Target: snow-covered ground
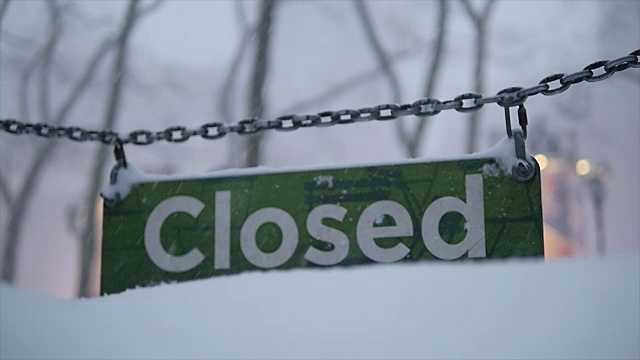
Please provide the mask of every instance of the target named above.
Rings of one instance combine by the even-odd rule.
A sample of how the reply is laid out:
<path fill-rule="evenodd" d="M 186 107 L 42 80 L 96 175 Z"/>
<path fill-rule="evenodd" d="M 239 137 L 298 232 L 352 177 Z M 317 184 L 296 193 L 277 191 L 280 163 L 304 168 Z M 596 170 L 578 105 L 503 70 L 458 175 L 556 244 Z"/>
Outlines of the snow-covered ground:
<path fill-rule="evenodd" d="M 514 260 L 478 263 L 427 263 L 404 265 L 377 265 L 346 269 L 280 271 L 248 274 L 141 289 L 95 299 L 58 300 L 4 285 L 0 285 L 0 358 L 62 358 L 66 359 L 117 358 L 410 358 L 507 358 L 640 359 L 640 260 L 637 254 L 599 259 L 579 259 L 551 262 Z"/>

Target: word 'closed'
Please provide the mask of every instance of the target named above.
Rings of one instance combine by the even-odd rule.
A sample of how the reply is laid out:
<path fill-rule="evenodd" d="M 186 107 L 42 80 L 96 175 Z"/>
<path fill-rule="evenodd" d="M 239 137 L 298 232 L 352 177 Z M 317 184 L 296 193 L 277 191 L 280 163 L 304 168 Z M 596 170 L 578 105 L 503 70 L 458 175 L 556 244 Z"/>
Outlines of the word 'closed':
<path fill-rule="evenodd" d="M 469 160 L 266 174 L 249 174 L 240 176 L 153 182 L 137 184 L 123 202 L 105 211 L 103 244 L 102 293 L 112 293 L 135 287 L 171 281 L 181 281 L 236 273 L 250 270 L 313 267 L 437 259 L 447 260 L 542 255 L 542 221 L 539 177 L 522 183 L 501 172 L 493 159 Z"/>

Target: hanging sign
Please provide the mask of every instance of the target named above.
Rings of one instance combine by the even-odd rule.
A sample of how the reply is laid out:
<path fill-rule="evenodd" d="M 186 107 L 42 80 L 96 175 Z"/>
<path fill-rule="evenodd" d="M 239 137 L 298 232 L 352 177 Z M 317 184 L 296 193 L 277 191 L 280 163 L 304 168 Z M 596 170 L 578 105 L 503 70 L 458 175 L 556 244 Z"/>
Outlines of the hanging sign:
<path fill-rule="evenodd" d="M 541 193 L 539 170 L 530 181 L 517 181 L 492 158 L 449 161 L 272 173 L 246 173 L 195 179 L 146 181 L 133 185 L 128 195 L 118 205 L 105 209 L 102 250 L 101 294 L 117 293 L 135 287 L 205 278 L 256 270 L 308 268 L 430 260 L 455 260 L 543 256 Z"/>

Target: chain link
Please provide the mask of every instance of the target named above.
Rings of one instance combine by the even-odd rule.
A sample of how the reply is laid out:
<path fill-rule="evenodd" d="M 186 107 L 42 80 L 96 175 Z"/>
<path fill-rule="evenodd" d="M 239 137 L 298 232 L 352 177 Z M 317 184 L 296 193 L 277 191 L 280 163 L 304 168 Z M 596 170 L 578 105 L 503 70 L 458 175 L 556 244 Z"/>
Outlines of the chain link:
<path fill-rule="evenodd" d="M 466 93 L 458 96 L 451 100 L 441 101 L 433 98 L 421 99 L 409 104 L 383 104 L 368 108 L 329 111 L 305 115 L 285 115 L 272 120 L 253 118 L 242 120 L 234 124 L 225 124 L 217 122 L 208 123 L 194 129 L 189 129 L 183 126 L 173 126 L 161 131 L 138 130 L 122 135 L 110 130 L 96 131 L 84 129 L 76 126 L 69 127 L 57 126 L 41 123 L 32 124 L 10 119 L 0 120 L 0 129 L 13 135 L 32 134 L 47 138 L 67 138 L 78 142 L 95 141 L 110 145 L 123 144 L 148 145 L 158 141 L 181 143 L 197 136 L 207 139 L 219 139 L 230 133 L 245 135 L 255 134 L 264 130 L 290 131 L 306 127 L 319 127 L 375 120 L 381 121 L 392 120 L 407 116 L 423 117 L 436 115 L 444 110 L 455 110 L 459 112 L 470 112 L 479 110 L 486 104 L 495 103 L 502 107 L 521 106 L 529 97 L 541 94 L 548 96 L 555 95 L 568 90 L 571 86 L 585 81 L 594 82 L 605 80 L 616 73 L 627 69 L 640 67 L 640 48 L 625 56 L 612 60 L 596 61 L 588 65 L 582 70 L 571 74 L 557 73 L 543 78 L 538 84 L 528 88 L 510 87 L 499 91 L 495 96 L 487 97 L 477 93 Z"/>

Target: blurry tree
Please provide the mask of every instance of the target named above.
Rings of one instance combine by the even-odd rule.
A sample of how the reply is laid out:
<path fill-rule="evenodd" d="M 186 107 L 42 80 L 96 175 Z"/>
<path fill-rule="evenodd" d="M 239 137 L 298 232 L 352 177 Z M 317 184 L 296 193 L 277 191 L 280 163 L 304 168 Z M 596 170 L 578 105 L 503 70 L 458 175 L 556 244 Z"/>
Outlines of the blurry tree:
<path fill-rule="evenodd" d="M 397 77 L 390 61 L 390 56 L 384 50 L 371 22 L 366 5 L 362 0 L 355 0 L 356 8 L 366 34 L 367 39 L 373 50 L 379 63 L 380 69 L 388 80 L 394 102 L 399 103 L 402 101 L 401 87 Z M 430 58 L 430 63 L 425 84 L 424 97 L 428 98 L 434 91 L 440 71 L 440 66 L 443 55 L 448 14 L 448 7 L 447 0 L 440 0 L 438 16 L 437 35 L 435 47 Z M 420 154 L 420 148 L 426 127 L 428 122 L 427 118 L 422 118 L 417 124 L 414 129 L 407 129 L 408 122 L 400 120 L 396 121 L 397 127 L 397 135 L 407 157 L 418 157 Z"/>
<path fill-rule="evenodd" d="M 229 65 L 220 95 L 220 98 L 218 102 L 221 115 L 223 119 L 226 123 L 231 123 L 236 120 L 233 111 L 233 100 L 232 96 L 237 82 L 240 70 L 250 44 L 251 40 L 255 33 L 255 29 L 249 24 L 245 10 L 243 0 L 234 2 L 235 14 L 240 28 L 241 36 L 234 54 Z"/>
<path fill-rule="evenodd" d="M 39 101 L 41 121 L 56 126 L 63 125 L 72 109 L 80 98 L 80 96 L 94 76 L 101 61 L 107 53 L 110 44 L 106 41 L 99 46 L 61 105 L 58 111 L 54 112 L 50 109 L 49 88 L 50 65 L 63 29 L 61 16 L 60 5 L 54 1 L 48 1 L 47 6 L 49 14 L 50 30 L 48 38 L 32 56 L 20 73 L 20 82 L 17 96 L 18 106 L 21 118 L 25 121 L 29 121 L 29 105 L 33 97 L 37 97 Z M 4 174 L 0 174 L 3 192 L 11 195 L 4 197 L 8 199 L 10 212 L 4 232 L 5 246 L 3 256 L 3 263 L 2 276 L 3 280 L 11 282 L 15 277 L 16 258 L 24 217 L 37 184 L 48 161 L 56 149 L 58 142 L 47 141 L 37 150 L 32 162 L 28 168 L 20 187 L 13 191 L 4 179 Z M 30 80 L 40 68 L 40 75 L 38 84 L 40 91 L 34 96 L 29 91 Z"/>
<path fill-rule="evenodd" d="M 535 135 L 533 145 L 538 145 L 536 150 L 565 164 L 564 172 L 576 177 L 574 166 L 588 158 L 589 169 L 584 173 L 579 173 L 581 184 L 590 192 L 593 209 L 592 218 L 587 219 L 585 215 L 577 216 L 575 210 L 571 211 L 571 202 L 579 201 L 586 205 L 585 201 L 577 195 L 572 196 L 570 191 L 562 191 L 558 189 L 569 189 L 576 184 L 569 184 L 568 176 L 554 176 L 555 190 L 551 195 L 555 198 L 558 215 L 550 217 L 547 221 L 568 238 L 580 245 L 583 250 L 587 248 L 586 240 L 588 236 L 580 232 L 576 237 L 574 228 L 593 227 L 596 254 L 602 255 L 606 252 L 608 240 L 605 229 L 605 206 L 612 189 L 614 175 L 612 169 L 616 161 L 616 157 L 610 157 L 611 153 L 622 152 L 632 149 L 629 153 L 637 153 L 632 144 L 616 144 L 616 136 L 615 119 L 608 119 L 607 124 L 603 126 L 598 115 L 602 114 L 603 108 L 599 103 L 602 99 L 597 87 L 573 87 L 553 104 L 554 122 L 553 131 L 546 130 L 546 126 L 533 127 L 531 133 Z M 624 54 L 640 46 L 640 36 L 628 36 L 632 34 L 639 34 L 640 3 L 636 1 L 616 1 L 598 4 L 599 24 L 596 31 L 601 40 L 597 52 L 602 54 L 603 58 L 610 58 L 610 54 Z M 626 84 L 640 85 L 639 72 L 627 71 L 612 77 Z M 616 87 L 616 96 L 624 97 L 627 87 L 618 87 L 622 84 L 612 84 L 616 80 L 606 83 L 606 87 Z M 615 150 L 609 154 L 604 149 L 593 153 L 594 143 L 610 144 L 608 148 Z M 615 39 L 624 39 L 627 41 L 615 41 Z M 626 160 L 624 166 L 629 166 Z"/>
<path fill-rule="evenodd" d="M 240 26 L 241 37 L 228 69 L 219 100 L 219 109 L 226 123 L 237 121 L 232 109 L 234 91 L 240 72 L 240 67 L 245 58 L 252 39 L 256 37 L 257 47 L 253 67 L 253 74 L 250 80 L 250 112 L 252 117 L 261 117 L 264 113 L 264 80 L 268 72 L 269 50 L 269 30 L 272 26 L 273 5 L 267 7 L 268 0 L 262 3 L 258 24 L 254 26 L 250 25 L 244 10 L 242 0 L 235 3 L 238 22 Z M 313 105 L 328 101 L 360 86 L 367 84 L 381 74 L 388 80 L 392 93 L 392 100 L 399 103 L 402 99 L 401 86 L 393 68 L 395 62 L 409 58 L 418 53 L 420 49 L 413 48 L 387 53 L 381 44 L 365 3 L 361 0 L 355 0 L 356 10 L 364 29 L 367 40 L 372 47 L 378 62 L 377 68 L 355 74 L 317 94 L 313 94 L 308 99 L 288 106 L 283 113 L 294 113 L 305 110 Z M 260 147 L 264 140 L 264 135 L 260 133 L 252 136 L 234 137 L 229 166 L 235 167 L 259 165 Z M 437 79 L 443 54 L 447 15 L 447 0 L 439 0 L 438 33 L 425 84 L 425 97 L 433 92 Z M 404 123 L 398 122 L 398 133 L 400 141 L 408 156 L 415 157 L 419 155 L 419 150 L 426 126 L 426 120 L 422 119 L 413 130 L 405 129 Z M 263 55 L 258 54 L 261 50 Z"/>
<path fill-rule="evenodd" d="M 366 5 L 356 3 L 356 10 L 365 30 L 367 38 L 372 46 L 378 60 L 377 66 L 373 68 L 360 71 L 344 78 L 334 84 L 322 89 L 317 93 L 311 94 L 306 98 L 286 106 L 280 113 L 292 114 L 306 111 L 311 108 L 316 108 L 337 98 L 344 97 L 350 92 L 358 91 L 361 88 L 373 82 L 377 81 L 379 77 L 386 77 L 392 90 L 392 97 L 400 101 L 402 96 L 400 89 L 400 85 L 393 69 L 395 65 L 407 60 L 414 58 L 424 52 L 426 45 L 421 43 L 420 39 L 414 39 L 408 47 L 390 52 L 385 52 L 381 46 L 371 21 Z"/>
<path fill-rule="evenodd" d="M 470 0 L 461 0 L 464 9 L 474 26 L 476 34 L 476 38 L 474 43 L 475 47 L 475 54 L 474 58 L 475 62 L 474 71 L 474 93 L 484 94 L 485 73 L 486 61 L 487 29 L 487 23 L 492 10 L 495 4 L 495 0 L 486 0 L 481 9 L 477 10 L 473 8 Z M 466 151 L 469 153 L 476 151 L 478 139 L 478 132 L 480 116 L 480 111 L 474 111 L 470 113 L 470 119 L 468 127 L 467 140 L 467 147 Z"/>
<path fill-rule="evenodd" d="M 251 80 L 249 99 L 249 111 L 252 118 L 262 118 L 265 112 L 266 106 L 266 102 L 264 96 L 264 90 L 270 62 L 270 50 L 272 34 L 272 22 L 274 15 L 276 0 L 264 0 L 261 4 L 260 16 L 258 25 L 256 30 L 257 34 L 255 55 L 253 63 L 253 70 Z M 261 145 L 265 134 L 259 133 L 253 135 L 249 135 L 246 162 L 246 166 L 252 167 L 259 166 L 261 159 Z"/>
<path fill-rule="evenodd" d="M 380 68 L 387 79 L 392 94 L 391 99 L 396 103 L 400 103 L 402 99 L 401 87 L 396 74 L 389 60 L 387 53 L 383 48 L 378 36 L 375 31 L 368 11 L 367 6 L 363 0 L 355 0 L 356 9 L 363 26 L 367 39 L 373 50 L 379 63 Z"/>
<path fill-rule="evenodd" d="M 47 6 L 50 24 L 47 39 L 35 51 L 20 73 L 17 94 L 18 107 L 21 120 L 31 122 L 30 110 L 34 101 L 38 104 L 38 121 L 55 127 L 65 125 L 71 112 L 86 92 L 88 86 L 97 75 L 100 65 L 112 50 L 116 51 L 114 65 L 111 74 L 111 86 L 107 100 L 107 113 L 102 125 L 106 128 L 111 128 L 115 123 L 121 95 L 122 84 L 126 75 L 125 69 L 127 41 L 135 23 L 158 6 L 160 2 L 156 1 L 140 9 L 137 0 L 130 1 L 121 27 L 116 34 L 107 38 L 100 42 L 85 65 L 78 71 L 79 75 L 74 81 L 68 94 L 62 97 L 57 109 L 50 99 L 51 66 L 56 60 L 56 52 L 63 33 L 65 12 L 74 6 L 74 3 L 60 3 L 54 0 L 44 2 Z M 36 187 L 46 167 L 61 142 L 53 141 L 45 141 L 35 152 L 18 189 L 11 189 L 3 174 L 0 173 L 0 181 L 3 197 L 9 204 L 8 222 L 4 230 L 5 246 L 3 256 L 2 280 L 12 282 L 15 278 L 16 260 L 25 216 Z M 87 296 L 89 287 L 88 281 L 91 277 L 91 264 L 94 260 L 96 239 L 95 228 L 95 208 L 97 189 L 103 176 L 104 160 L 109 149 L 102 146 L 96 159 L 87 196 L 88 212 L 85 228 L 80 235 L 81 239 L 80 253 L 81 261 L 79 292 L 80 296 Z M 32 79 L 37 74 L 37 92 L 30 91 Z M 0 7 L 0 19 L 6 12 L 8 2 L 5 0 Z"/>
<path fill-rule="evenodd" d="M 307 98 L 288 106 L 282 113 L 297 113 L 319 105 L 339 97 L 343 96 L 350 91 L 357 89 L 377 80 L 385 71 L 379 66 L 373 69 L 363 70 L 362 72 L 356 73 L 324 89 L 319 93 L 311 95 Z M 414 57 L 420 53 L 422 49 L 418 48 L 412 47 L 395 52 L 388 55 L 388 60 L 391 65 Z"/>
<path fill-rule="evenodd" d="M 251 39 L 255 34 L 255 28 L 249 24 L 244 6 L 244 1 L 239 0 L 234 3 L 236 18 L 240 28 L 241 36 L 234 54 L 229 65 L 223 85 L 220 94 L 220 98 L 218 102 L 221 115 L 225 123 L 231 123 L 237 120 L 233 108 L 234 101 L 233 96 L 240 74 L 241 67 L 251 43 Z M 235 154 L 241 154 L 246 148 L 246 143 L 247 139 L 236 137 L 230 143 L 231 146 L 228 167 L 240 167 L 244 165 L 241 157 Z"/>
<path fill-rule="evenodd" d="M 2 20 L 8 8 L 10 1 L 11 0 L 1 0 L 0 3 L 0 30 L 2 27 Z"/>
<path fill-rule="evenodd" d="M 248 111 L 251 118 L 263 118 L 266 108 L 266 101 L 264 97 L 264 92 L 270 64 L 273 21 L 277 0 L 262 0 L 260 4 L 260 9 L 256 26 L 251 26 L 247 19 L 242 1 L 235 2 L 236 16 L 240 26 L 241 36 L 227 73 L 220 96 L 219 105 L 224 120 L 228 123 L 236 121 L 232 109 L 233 101 L 232 97 L 240 72 L 241 65 L 253 41 L 255 41 L 255 48 L 251 75 L 248 88 Z M 262 159 L 262 148 L 266 134 L 259 133 L 251 135 L 242 136 L 233 138 L 229 167 L 251 167 L 258 166 Z"/>
<path fill-rule="evenodd" d="M 447 28 L 447 20 L 449 15 L 448 10 L 447 0 L 439 0 L 438 23 L 438 33 L 436 39 L 436 43 L 430 61 L 430 66 L 427 72 L 427 77 L 424 90 L 423 97 L 428 98 L 434 94 L 440 72 L 440 67 L 444 53 L 444 47 Z M 401 137 L 406 139 L 406 147 L 407 155 L 411 157 L 416 157 L 420 156 L 420 147 L 424 138 L 423 134 L 429 121 L 429 118 L 423 118 L 418 123 L 414 131 L 407 131 L 403 129 L 403 122 L 398 122 L 399 130 Z"/>
<path fill-rule="evenodd" d="M 436 43 L 431 56 L 429 68 L 427 72 L 423 97 L 427 98 L 431 97 L 434 93 L 441 67 L 442 59 L 444 55 L 445 40 L 448 16 L 448 7 L 447 0 L 439 0 L 439 7 Z M 418 122 L 415 131 L 408 131 L 403 127 L 403 123 L 399 121 L 399 133 L 402 138 L 406 139 L 406 149 L 408 157 L 418 157 L 420 154 L 420 149 L 424 136 L 424 132 L 428 123 L 429 119 L 425 117 Z"/>
<path fill-rule="evenodd" d="M 601 18 L 599 25 L 601 40 L 601 44 L 600 48 L 604 54 L 613 53 L 615 54 L 628 52 L 640 48 L 639 25 L 638 18 L 640 18 L 640 2 L 632 0 L 624 0 L 626 1 L 604 2 L 599 3 Z M 623 76 L 619 76 L 623 81 L 627 81 L 640 86 L 640 73 L 636 71 L 626 71 Z M 628 40 L 624 42 L 614 40 L 622 37 Z M 624 46 L 630 46 L 626 49 Z"/>
<path fill-rule="evenodd" d="M 95 205 L 101 184 L 101 180 L 105 178 L 105 164 L 111 149 L 106 146 L 101 146 L 98 150 L 92 163 L 94 167 L 89 174 L 89 185 L 85 197 L 87 220 L 80 235 L 80 252 L 81 264 L 79 274 L 79 296 L 90 296 L 93 265 L 95 261 L 96 251 L 99 235 L 96 231 L 98 227 L 97 209 Z M 139 5 L 139 0 L 130 0 L 123 22 L 114 43 L 116 52 L 109 79 L 112 79 L 106 100 L 107 104 L 105 116 L 99 129 L 113 129 L 118 119 L 118 114 L 120 109 L 124 85 L 127 77 L 127 62 L 129 41 L 133 28 L 141 17 L 156 9 L 162 2 L 156 1 L 144 8 Z"/>

